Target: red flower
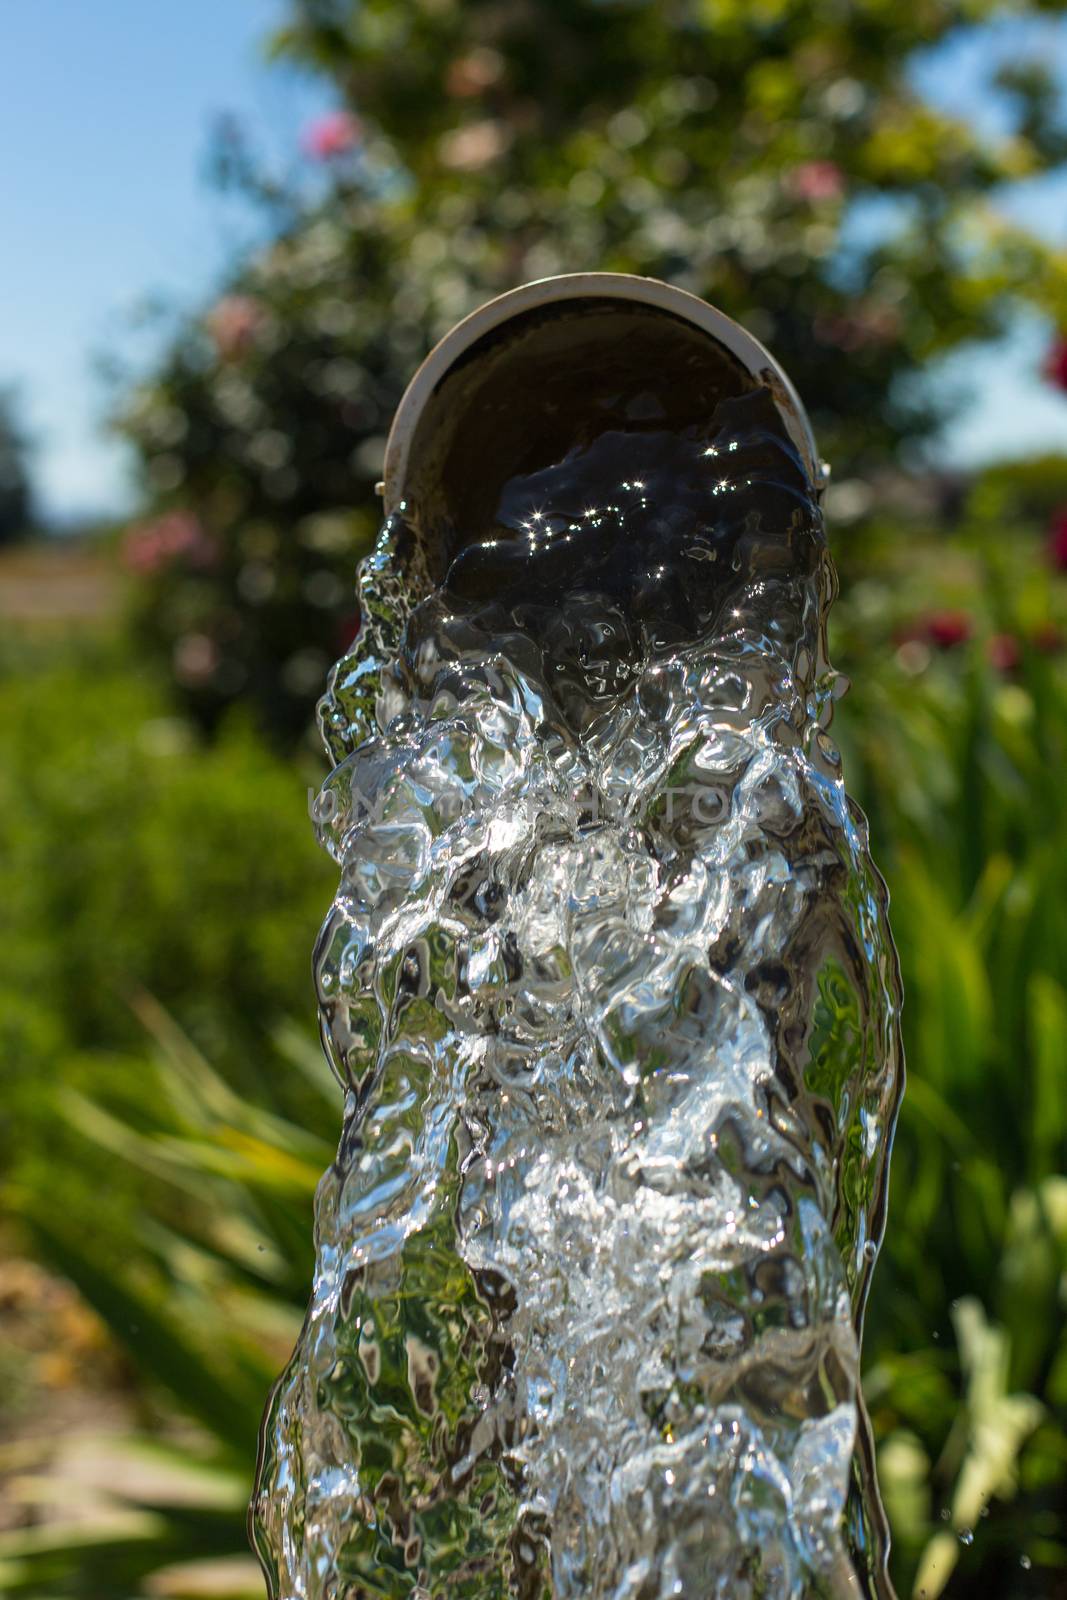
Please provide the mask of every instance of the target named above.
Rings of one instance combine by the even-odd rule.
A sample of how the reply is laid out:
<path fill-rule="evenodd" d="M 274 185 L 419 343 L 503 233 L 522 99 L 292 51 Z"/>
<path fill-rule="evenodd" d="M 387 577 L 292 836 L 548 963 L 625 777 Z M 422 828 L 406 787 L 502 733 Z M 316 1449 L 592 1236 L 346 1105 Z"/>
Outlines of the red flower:
<path fill-rule="evenodd" d="M 360 143 L 363 131 L 361 121 L 347 110 L 338 110 L 318 118 L 305 129 L 302 139 L 303 149 L 308 156 L 318 161 L 329 161 L 348 153 Z"/>
<path fill-rule="evenodd" d="M 1063 508 L 1054 515 L 1049 531 L 1047 543 L 1047 552 L 1051 564 L 1060 571 L 1067 571 L 1067 508 Z"/>
<path fill-rule="evenodd" d="M 1021 658 L 1021 651 L 1018 639 L 1012 634 L 1002 633 L 993 636 L 988 640 L 987 650 L 990 663 L 998 672 L 1009 673 L 1019 666 Z"/>
<path fill-rule="evenodd" d="M 925 631 L 928 639 L 937 649 L 946 650 L 960 646 L 970 638 L 973 625 L 970 617 L 967 613 L 957 610 L 943 610 L 931 614 L 926 618 Z"/>
<path fill-rule="evenodd" d="M 362 619 L 361 612 L 357 610 L 347 614 L 338 621 L 335 628 L 335 647 L 342 652 L 347 652 L 357 637 L 361 627 Z"/>
<path fill-rule="evenodd" d="M 836 163 L 826 160 L 811 160 L 800 164 L 789 172 L 786 179 L 787 187 L 796 198 L 809 203 L 815 203 L 840 199 L 844 192 L 844 177 L 841 169 Z"/>
<path fill-rule="evenodd" d="M 239 358 L 252 347 L 266 320 L 266 314 L 258 301 L 250 296 L 235 294 L 223 297 L 206 317 L 206 324 L 215 342 L 218 353 L 223 360 Z"/>
<path fill-rule="evenodd" d="M 189 512 L 173 511 L 151 523 L 139 525 L 128 532 L 123 543 L 122 556 L 125 565 L 140 576 L 149 576 L 170 565 L 173 561 L 183 558 L 194 567 L 210 567 L 218 556 L 216 547 L 196 517 Z"/>
<path fill-rule="evenodd" d="M 1067 392 L 1067 333 L 1061 333 L 1055 339 L 1046 359 L 1043 369 L 1044 377 L 1055 386 Z"/>

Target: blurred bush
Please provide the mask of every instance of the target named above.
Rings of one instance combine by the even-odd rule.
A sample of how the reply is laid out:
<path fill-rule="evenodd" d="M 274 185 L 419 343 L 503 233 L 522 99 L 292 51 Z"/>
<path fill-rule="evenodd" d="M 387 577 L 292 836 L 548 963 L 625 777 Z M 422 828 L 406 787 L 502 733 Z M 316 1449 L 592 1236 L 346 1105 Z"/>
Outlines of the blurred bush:
<path fill-rule="evenodd" d="M 265 1075 L 294 1077 L 302 1092 L 302 1122 L 286 1121 L 230 1087 L 154 999 L 144 994 L 135 1006 L 145 1028 L 140 1050 L 127 1056 L 62 1057 L 38 1100 L 37 1149 L 17 1159 L 8 1189 L 24 1238 L 44 1262 L 74 1285 L 123 1353 L 141 1420 L 135 1431 L 114 1430 L 95 1442 L 115 1471 L 115 1481 L 99 1484 L 88 1510 L 70 1493 L 66 1516 L 0 1534 L 0 1590 L 7 1596 L 131 1594 L 232 1596 L 261 1593 L 261 1582 L 242 1535 L 258 1424 L 269 1388 L 294 1343 L 307 1296 L 312 1252 L 308 1222 L 314 1185 L 332 1155 L 332 1143 L 308 1130 L 336 1121 L 335 1087 L 317 1046 L 290 1028 L 258 1056 Z M 12 1487 L 22 1508 L 64 1496 L 50 1455 L 39 1468 L 24 1472 Z"/>
<path fill-rule="evenodd" d="M 1063 1486 L 1067 1476 L 1067 971 L 1067 859 L 1062 851 L 1067 802 L 1061 778 L 1067 754 L 1067 575 L 1044 523 L 1022 517 L 1020 506 L 1061 478 L 1067 463 L 1047 461 L 1028 469 L 996 468 L 976 480 L 951 538 L 938 525 L 885 520 L 836 536 L 848 580 L 834 618 L 834 658 L 854 683 L 838 714 L 849 786 L 867 810 L 875 853 L 889 882 L 905 991 L 904 1027 L 909 1074 L 893 1160 L 889 1228 L 867 1318 L 865 1392 L 880 1443 L 880 1472 L 895 1534 L 894 1568 L 903 1593 L 1048 1597 L 1063 1592 L 1067 1568 Z"/>
<path fill-rule="evenodd" d="M 103 1380 L 139 1420 L 135 1440 L 99 1441 L 98 1448 L 131 1452 L 127 1476 L 147 1486 L 134 1511 L 114 1496 L 91 1521 L 35 1523 L 39 1498 L 63 1497 L 63 1486 L 26 1469 L 5 1485 L 16 1530 L 0 1537 L 0 1593 L 140 1594 L 139 1579 L 183 1557 L 239 1552 L 256 1431 L 264 1398 L 298 1327 L 311 1264 L 310 1196 L 331 1152 L 338 1111 L 313 1030 L 310 948 L 331 892 L 331 872 L 312 842 L 305 790 L 320 777 L 315 764 L 284 763 L 234 714 L 211 745 L 203 744 L 124 640 L 91 638 L 56 644 L 15 636 L 0 647 L 0 710 L 6 757 L 0 781 L 0 930 L 6 955 L 0 986 L 0 1038 L 5 1066 L 0 1128 L 4 1228 L 0 1257 L 28 1253 L 77 1287 L 121 1361 L 62 1361 L 63 1329 L 53 1325 L 39 1360 L 13 1352 L 0 1378 L 0 1423 L 12 1427 L 29 1406 L 49 1416 L 70 1392 Z M 19 1279 L 0 1266 L 0 1317 L 11 1314 Z M 9 1478 L 11 1448 L 0 1449 L 0 1477 Z"/>
<path fill-rule="evenodd" d="M 7 953 L 0 985 L 24 1007 L 34 1007 L 62 1028 L 65 1040 L 78 1050 L 127 1045 L 142 1036 L 129 1004 L 144 989 L 156 995 L 205 1050 L 224 1063 L 236 1087 L 257 1097 L 286 1095 L 285 1085 L 264 1082 L 255 1055 L 279 1018 L 305 1013 L 312 1002 L 309 951 L 330 892 L 327 865 L 314 846 L 307 814 L 307 790 L 318 785 L 318 764 L 285 764 L 258 740 L 240 717 L 233 717 L 214 744 L 202 746 L 137 660 L 120 647 L 96 645 L 44 656 L 38 671 L 0 669 L 0 716 L 5 732 L 5 761 L 0 777 L 0 923 Z"/>
<path fill-rule="evenodd" d="M 417 362 L 453 322 L 491 294 L 553 272 L 610 268 L 664 277 L 714 301 L 772 346 L 804 396 L 825 454 L 845 478 L 882 465 L 902 441 L 929 438 L 944 406 L 913 381 L 932 359 L 967 341 L 997 336 L 1025 303 L 1067 328 L 1067 259 L 991 209 L 1004 183 L 1036 176 L 1067 155 L 1045 66 L 1022 62 L 987 91 L 1005 130 L 993 135 L 935 109 L 916 95 L 910 68 L 916 53 L 995 12 L 991 2 L 829 8 L 815 0 L 776 4 L 571 0 L 567 3 L 292 0 L 275 51 L 329 78 L 344 106 L 308 130 L 304 179 L 283 185 L 259 169 L 232 123 L 219 135 L 216 175 L 262 208 L 269 243 L 238 266 L 216 303 L 182 328 L 157 371 L 130 394 L 122 424 L 140 452 L 150 517 L 128 538 L 127 561 L 144 579 L 138 606 L 144 648 L 162 657 L 187 706 L 208 726 L 238 698 L 285 742 L 302 732 L 326 666 L 353 625 L 349 572 L 375 530 L 374 491 L 392 411 Z"/>

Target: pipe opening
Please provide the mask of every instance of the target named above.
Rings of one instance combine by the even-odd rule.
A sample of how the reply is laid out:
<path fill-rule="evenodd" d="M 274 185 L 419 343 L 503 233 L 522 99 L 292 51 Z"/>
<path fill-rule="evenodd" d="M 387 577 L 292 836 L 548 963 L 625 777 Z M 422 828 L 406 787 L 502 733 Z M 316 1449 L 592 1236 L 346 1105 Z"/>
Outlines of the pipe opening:
<path fill-rule="evenodd" d="M 519 314 L 486 332 L 457 356 L 422 407 L 409 447 L 403 486 L 406 519 L 415 531 L 430 582 L 440 583 L 457 555 L 469 546 L 519 537 L 521 484 L 536 496 L 536 475 L 588 453 L 601 440 L 599 455 L 625 460 L 630 440 L 637 460 L 651 435 L 696 439 L 706 434 L 721 401 L 751 392 L 757 383 L 739 360 L 703 330 L 663 309 L 593 294 L 586 298 L 554 301 Z"/>

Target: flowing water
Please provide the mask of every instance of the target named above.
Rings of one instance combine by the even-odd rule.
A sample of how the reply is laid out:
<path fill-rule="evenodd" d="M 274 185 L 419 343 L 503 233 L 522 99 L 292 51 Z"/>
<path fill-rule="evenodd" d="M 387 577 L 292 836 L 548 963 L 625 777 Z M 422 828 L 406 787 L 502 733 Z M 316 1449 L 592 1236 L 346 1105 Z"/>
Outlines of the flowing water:
<path fill-rule="evenodd" d="M 847 797 L 827 726 L 840 683 L 826 661 L 824 624 L 836 586 L 814 491 L 766 389 L 724 399 L 703 429 L 607 431 L 505 486 L 492 526 L 459 539 L 436 585 L 420 565 L 418 531 L 395 515 L 360 572 L 363 630 L 332 676 L 320 717 L 334 769 L 316 803 L 316 825 L 341 879 L 314 958 L 325 1048 L 347 1095 L 338 1156 L 317 1191 L 315 1280 L 307 1320 L 265 1420 L 253 1532 L 275 1598 L 625 1600 L 887 1595 L 883 1527 L 858 1385 L 861 1313 L 884 1218 L 888 1150 L 901 1082 L 898 969 L 863 818 Z"/>

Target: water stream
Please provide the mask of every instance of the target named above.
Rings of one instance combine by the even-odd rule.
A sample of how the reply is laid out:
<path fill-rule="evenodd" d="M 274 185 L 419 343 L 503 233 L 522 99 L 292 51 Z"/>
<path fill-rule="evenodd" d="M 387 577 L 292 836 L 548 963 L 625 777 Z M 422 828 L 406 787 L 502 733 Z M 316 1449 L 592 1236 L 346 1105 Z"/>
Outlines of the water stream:
<path fill-rule="evenodd" d="M 638 1600 L 886 1595 L 885 1538 L 858 1384 L 861 1313 L 884 1219 L 888 1148 L 901 1082 L 898 976 L 882 885 L 827 729 L 840 684 L 827 663 L 824 627 L 836 585 L 814 490 L 766 389 L 723 399 L 705 427 L 611 429 L 506 484 L 490 526 L 465 530 L 434 583 L 419 560 L 419 528 L 394 515 L 359 575 L 364 627 L 332 674 L 320 719 L 334 768 L 316 803 L 317 829 L 341 876 L 314 958 L 324 1044 L 346 1094 L 339 1151 L 316 1196 L 316 1278 L 305 1326 L 266 1416 L 252 1525 L 275 1600 L 504 1600 Z"/>

